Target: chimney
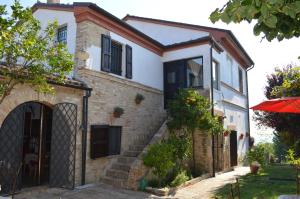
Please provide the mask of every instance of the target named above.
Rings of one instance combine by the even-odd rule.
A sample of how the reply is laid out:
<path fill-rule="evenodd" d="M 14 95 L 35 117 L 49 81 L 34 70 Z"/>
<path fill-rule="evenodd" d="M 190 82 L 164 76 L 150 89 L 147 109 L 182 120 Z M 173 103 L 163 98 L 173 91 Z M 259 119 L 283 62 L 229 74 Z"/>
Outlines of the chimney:
<path fill-rule="evenodd" d="M 54 3 L 59 4 L 60 2 L 60 0 L 47 0 L 47 3 L 50 4 L 56 4 Z"/>

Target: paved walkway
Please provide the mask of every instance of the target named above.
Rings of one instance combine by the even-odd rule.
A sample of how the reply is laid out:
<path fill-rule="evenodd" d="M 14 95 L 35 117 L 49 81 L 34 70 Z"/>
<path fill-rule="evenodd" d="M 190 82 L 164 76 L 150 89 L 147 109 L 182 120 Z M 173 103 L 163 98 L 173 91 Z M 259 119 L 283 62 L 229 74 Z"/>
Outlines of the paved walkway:
<path fill-rule="evenodd" d="M 191 186 L 186 187 L 176 192 L 176 194 L 172 197 L 183 199 L 208 199 L 213 197 L 215 191 L 219 188 L 229 183 L 235 182 L 236 177 L 240 176 L 245 175 L 250 172 L 250 171 L 249 167 L 240 167 L 238 168 L 237 168 L 233 171 L 225 173 L 218 175 L 217 174 L 215 178 L 210 178 L 199 182 Z"/>
<path fill-rule="evenodd" d="M 16 195 L 15 199 L 141 199 L 164 198 L 193 199 L 208 199 L 212 197 L 215 190 L 223 186 L 228 183 L 233 182 L 236 177 L 238 176 L 247 174 L 249 171 L 249 167 L 240 167 L 234 171 L 218 175 L 214 178 L 210 178 L 202 181 L 193 185 L 182 189 L 176 192 L 174 195 L 166 197 L 159 197 L 149 194 L 141 192 L 136 192 L 128 190 L 118 189 L 111 186 L 102 184 L 92 185 L 88 185 L 71 191 L 67 190 L 50 188 L 52 189 L 45 188 L 42 187 L 33 191 L 25 191 L 24 193 Z"/>

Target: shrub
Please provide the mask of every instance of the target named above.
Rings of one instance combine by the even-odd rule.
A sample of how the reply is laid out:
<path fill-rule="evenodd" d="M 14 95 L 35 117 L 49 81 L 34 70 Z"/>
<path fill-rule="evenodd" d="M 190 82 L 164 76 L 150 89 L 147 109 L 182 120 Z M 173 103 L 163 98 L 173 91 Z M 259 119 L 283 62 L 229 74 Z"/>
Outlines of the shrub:
<path fill-rule="evenodd" d="M 115 106 L 114 111 L 113 113 L 114 117 L 118 118 L 122 115 L 124 114 L 124 109 L 120 107 L 116 107 Z"/>
<path fill-rule="evenodd" d="M 145 98 L 143 95 L 138 93 L 135 98 L 135 102 L 136 104 L 140 104 Z"/>
<path fill-rule="evenodd" d="M 300 168 L 300 158 L 297 157 L 294 150 L 293 149 L 289 149 L 287 153 L 286 159 L 288 163 L 296 167 Z"/>
<path fill-rule="evenodd" d="M 186 171 L 182 171 L 178 173 L 175 178 L 170 184 L 171 187 L 176 187 L 180 185 L 189 180 L 189 176 L 188 176 Z"/>
<path fill-rule="evenodd" d="M 246 159 L 249 165 L 250 164 L 253 162 L 258 162 L 261 166 L 265 166 L 266 161 L 265 160 L 265 149 L 263 145 L 259 145 L 252 147 L 246 154 Z"/>
<path fill-rule="evenodd" d="M 174 153 L 175 149 L 174 149 L 173 145 L 170 144 L 164 141 L 150 145 L 146 155 L 144 155 L 143 159 L 144 165 L 152 168 L 153 170 L 153 174 L 163 179 L 167 176 L 168 172 L 174 168 L 175 166 Z"/>

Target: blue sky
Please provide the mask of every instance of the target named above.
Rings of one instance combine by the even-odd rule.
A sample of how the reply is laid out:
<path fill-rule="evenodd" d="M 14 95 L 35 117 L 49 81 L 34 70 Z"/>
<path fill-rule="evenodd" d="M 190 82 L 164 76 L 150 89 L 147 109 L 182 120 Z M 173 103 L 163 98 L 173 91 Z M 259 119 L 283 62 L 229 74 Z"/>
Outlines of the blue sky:
<path fill-rule="evenodd" d="M 274 42 L 261 41 L 261 37 L 254 37 L 252 29 L 252 25 L 247 23 L 226 25 L 222 23 L 212 24 L 208 18 L 210 14 L 215 8 L 223 6 L 228 0 L 184 0 L 186 1 L 178 0 L 100 0 L 96 1 L 90 0 L 81 0 L 79 1 L 93 2 L 104 9 L 116 16 L 122 18 L 127 14 L 168 20 L 216 27 L 230 29 L 232 31 L 255 62 L 255 67 L 249 73 L 249 87 L 250 105 L 254 105 L 264 100 L 263 88 L 266 82 L 266 74 L 271 73 L 276 66 L 283 66 L 291 63 L 300 64 L 297 58 L 300 54 L 300 39 L 292 39 L 281 42 L 273 41 Z M 261 136 L 258 134 L 271 132 L 268 130 L 257 129 L 255 123 L 251 122 L 251 130 L 256 138 L 263 137 L 268 140 L 268 135 Z M 25 6 L 32 6 L 37 0 L 21 0 L 21 4 Z M 0 0 L 0 4 L 12 5 L 13 0 Z M 61 3 L 71 3 L 74 1 L 66 0 L 61 0 Z M 46 2 L 46 0 L 41 0 L 41 2 Z"/>

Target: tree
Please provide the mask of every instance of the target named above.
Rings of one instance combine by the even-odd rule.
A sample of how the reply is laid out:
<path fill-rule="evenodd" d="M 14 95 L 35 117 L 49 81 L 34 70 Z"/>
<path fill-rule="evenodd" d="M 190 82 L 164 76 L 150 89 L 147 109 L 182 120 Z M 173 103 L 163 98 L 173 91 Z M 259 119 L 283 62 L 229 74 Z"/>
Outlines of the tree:
<path fill-rule="evenodd" d="M 289 39 L 293 37 L 300 37 L 300 0 L 229 0 L 221 9 L 217 8 L 210 16 L 210 20 L 214 23 L 220 20 L 228 24 L 232 22 L 236 23 L 240 23 L 242 21 L 246 21 L 250 23 L 255 19 L 255 24 L 253 30 L 254 34 L 257 36 L 263 33 L 263 37 L 270 41 L 276 38 L 280 41 L 284 39 Z"/>
<path fill-rule="evenodd" d="M 33 17 L 31 8 L 23 8 L 18 0 L 15 0 L 14 4 L 11 8 L 11 13 L 9 16 L 5 5 L 0 5 L 0 59 L 1 63 L 0 72 L 1 76 L 0 87 L 0 104 L 2 103 L 5 97 L 9 95 L 16 85 L 26 83 L 32 86 L 37 92 L 50 93 L 54 93 L 54 88 L 49 84 L 49 80 L 56 82 L 63 83 L 66 79 L 66 75 L 72 71 L 73 67 L 72 55 L 67 52 L 66 44 L 55 42 L 56 34 L 58 26 L 57 22 L 50 23 L 44 31 L 42 31 L 39 21 Z"/>
<path fill-rule="evenodd" d="M 266 126 L 274 129 L 279 140 L 279 136 L 281 141 L 287 146 L 293 146 L 296 141 L 300 138 L 300 115 L 298 114 L 280 113 L 276 113 L 264 112 L 254 111 L 254 119 L 258 124 L 260 126 Z M 278 98 L 285 96 L 295 96 L 299 95 L 299 81 L 300 73 L 299 68 L 289 65 L 281 69 L 277 67 L 273 73 L 267 76 L 267 84 L 265 87 L 265 95 L 267 99 L 271 99 Z"/>

